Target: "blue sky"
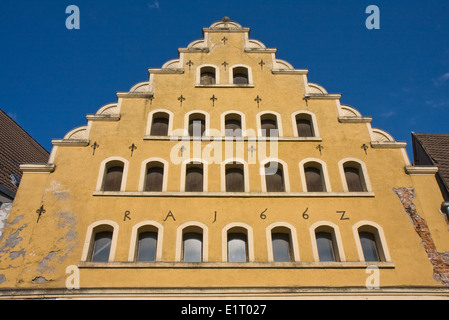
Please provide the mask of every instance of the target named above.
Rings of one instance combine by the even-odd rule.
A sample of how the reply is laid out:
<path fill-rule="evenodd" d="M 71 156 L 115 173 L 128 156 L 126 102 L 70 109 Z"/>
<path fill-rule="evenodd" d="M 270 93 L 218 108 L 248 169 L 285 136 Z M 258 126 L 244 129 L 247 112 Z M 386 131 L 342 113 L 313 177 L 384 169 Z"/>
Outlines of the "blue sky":
<path fill-rule="evenodd" d="M 397 140 L 408 142 L 408 152 L 412 157 L 410 132 L 449 133 L 449 1 L 435 0 L 388 1 L 384 0 L 288 0 L 229 1 L 120 0 L 58 0 L 0 0 L 0 60 L 2 64 L 0 75 L 0 106 L 50 152 L 52 138 L 61 138 L 73 128 L 87 124 L 85 115 L 94 113 L 103 105 L 117 101 L 116 92 L 127 91 L 136 83 L 147 80 L 147 68 L 159 68 L 167 61 L 178 57 L 177 48 L 186 46 L 192 41 L 202 37 L 202 27 L 206 27 L 226 16 L 251 29 L 250 37 L 261 41 L 268 47 L 278 48 L 277 57 L 289 62 L 296 68 L 309 70 L 309 80 L 325 87 L 329 93 L 342 93 L 341 103 L 353 106 L 365 116 L 373 116 L 373 127 L 384 129 Z M 68 15 L 65 11 L 68 5 L 78 5 L 81 16 L 81 29 L 69 30 L 64 26 Z M 380 30 L 369 30 L 365 27 L 366 9 L 370 5 L 377 5 L 380 10 Z"/>

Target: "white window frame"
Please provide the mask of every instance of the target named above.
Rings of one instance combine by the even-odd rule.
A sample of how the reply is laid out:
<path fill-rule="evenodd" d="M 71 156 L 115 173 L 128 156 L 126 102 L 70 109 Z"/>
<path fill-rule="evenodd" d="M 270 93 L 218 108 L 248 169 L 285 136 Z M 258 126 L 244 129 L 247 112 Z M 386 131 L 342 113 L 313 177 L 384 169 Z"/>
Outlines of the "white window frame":
<path fill-rule="evenodd" d="M 157 240 L 156 257 L 155 261 L 158 262 L 162 260 L 163 235 L 163 227 L 160 223 L 151 220 L 147 220 L 134 225 L 132 229 L 130 246 L 128 258 L 128 262 L 136 262 L 136 253 L 138 242 L 138 235 L 139 235 L 138 231 L 141 227 L 150 226 L 154 227 L 157 231 L 158 237 L 157 235 Z"/>
<path fill-rule="evenodd" d="M 106 166 L 109 162 L 115 161 L 119 161 L 123 163 L 124 166 L 123 171 L 121 185 L 120 192 L 122 192 L 126 190 L 127 177 L 128 173 L 129 161 L 121 157 L 117 157 L 113 156 L 115 157 L 110 157 L 105 159 L 101 162 L 100 167 L 99 174 L 97 180 L 96 191 L 103 191 L 102 189 L 105 176 L 105 172 Z"/>
<path fill-rule="evenodd" d="M 268 262 L 274 262 L 273 250 L 272 241 L 272 229 L 279 227 L 289 229 L 290 233 L 291 246 L 293 256 L 292 258 L 292 262 L 299 262 L 300 258 L 296 228 L 292 225 L 288 223 L 284 222 L 276 222 L 269 225 L 266 229 L 267 251 L 267 256 Z"/>
<path fill-rule="evenodd" d="M 115 222 L 111 220 L 99 220 L 89 225 L 87 230 L 81 258 L 81 261 L 86 262 L 90 258 L 89 254 L 91 251 L 91 246 L 93 245 L 94 235 L 94 229 L 99 226 L 105 225 L 106 226 L 112 227 L 113 231 L 112 230 L 113 234 L 108 262 L 113 262 L 115 258 L 115 253 L 116 253 L 119 225 Z"/>
<path fill-rule="evenodd" d="M 320 262 L 315 230 L 321 227 L 327 227 L 333 229 L 333 235 L 336 242 L 334 245 L 337 247 L 338 254 L 338 262 L 346 262 L 344 250 L 342 240 L 339 228 L 336 224 L 328 221 L 318 221 L 309 228 L 310 232 L 312 246 L 313 254 L 315 262 Z"/>
<path fill-rule="evenodd" d="M 231 223 L 225 226 L 222 230 L 222 261 L 227 263 L 228 259 L 228 231 L 234 228 L 238 228 L 245 229 L 246 231 L 247 238 L 248 262 L 254 262 L 254 248 L 253 231 L 252 227 L 244 223 L 236 222 L 235 223 Z"/>

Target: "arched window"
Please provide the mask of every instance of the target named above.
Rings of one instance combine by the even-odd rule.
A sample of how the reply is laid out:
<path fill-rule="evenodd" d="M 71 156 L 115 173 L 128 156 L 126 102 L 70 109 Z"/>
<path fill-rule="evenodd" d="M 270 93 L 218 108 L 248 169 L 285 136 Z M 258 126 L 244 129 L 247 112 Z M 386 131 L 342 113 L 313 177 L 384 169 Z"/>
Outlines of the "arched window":
<path fill-rule="evenodd" d="M 273 255 L 273 262 L 288 262 L 293 261 L 291 238 L 290 230 L 282 227 L 272 228 L 271 235 Z"/>
<path fill-rule="evenodd" d="M 329 226 L 321 226 L 315 229 L 315 235 L 317 251 L 318 251 L 319 261 L 324 262 L 340 261 L 340 257 L 334 229 Z"/>
<path fill-rule="evenodd" d="M 283 165 L 278 162 L 271 161 L 265 164 L 265 174 L 266 192 L 285 192 L 284 174 Z"/>
<path fill-rule="evenodd" d="M 226 164 L 225 170 L 226 180 L 226 191 L 229 192 L 244 192 L 245 190 L 244 166 L 244 165 L 236 162 L 232 163 L 230 163 Z"/>
<path fill-rule="evenodd" d="M 227 114 L 225 117 L 225 136 L 230 136 L 241 137 L 242 135 L 242 123 L 241 116 L 238 114 Z"/>
<path fill-rule="evenodd" d="M 360 226 L 355 225 L 354 228 L 357 228 L 357 233 L 355 234 L 359 236 L 361 250 L 363 254 L 364 261 L 369 262 L 374 262 L 387 261 L 389 258 L 388 250 L 386 248 L 385 239 L 382 233 L 377 229 L 372 222 L 371 225 L 365 224 L 370 222 L 362 221 Z M 358 254 L 361 255 L 361 253 Z"/>
<path fill-rule="evenodd" d="M 91 245 L 89 257 L 89 261 L 94 262 L 108 262 L 110 257 L 111 247 L 113 236 L 113 227 L 108 225 L 99 225 L 93 229 L 93 233 L 91 239 Z"/>
<path fill-rule="evenodd" d="M 267 113 L 260 116 L 260 118 L 261 132 L 263 137 L 279 137 L 278 122 L 276 115 Z"/>
<path fill-rule="evenodd" d="M 149 162 L 146 167 L 145 186 L 144 191 L 155 192 L 159 192 L 163 190 L 164 174 L 164 166 L 162 163 L 153 161 L 155 162 Z"/>
<path fill-rule="evenodd" d="M 189 129 L 188 127 L 189 135 L 192 136 L 197 137 L 201 137 L 205 132 L 206 126 L 206 122 L 205 115 L 200 113 L 194 113 L 189 116 Z"/>
<path fill-rule="evenodd" d="M 151 130 L 150 135 L 153 136 L 168 136 L 169 124 L 169 114 L 168 114 L 164 112 L 158 112 L 153 114 L 153 117 L 151 125 Z"/>
<path fill-rule="evenodd" d="M 203 173 L 204 175 L 203 168 L 203 164 L 199 164 L 191 163 L 186 165 L 185 191 L 188 192 L 202 192 L 203 190 L 204 182 Z"/>
<path fill-rule="evenodd" d="M 227 237 L 227 244 L 228 262 L 248 262 L 248 238 L 247 234 L 246 229 L 242 228 L 233 228 L 228 230 Z"/>
<path fill-rule="evenodd" d="M 366 166 L 364 162 L 356 158 L 346 158 L 339 161 L 338 165 L 342 181 L 343 191 L 348 192 L 372 192 L 371 185 Z"/>
<path fill-rule="evenodd" d="M 143 227 L 139 229 L 138 234 L 136 256 L 136 261 L 141 262 L 152 262 L 156 261 L 158 234 L 157 229 L 151 228 L 151 229 L 147 227 Z"/>
<path fill-rule="evenodd" d="M 326 186 L 325 184 L 323 172 L 321 164 L 316 162 L 309 162 L 305 164 L 304 165 L 304 169 L 305 179 L 308 193 L 309 192 L 326 192 Z"/>
<path fill-rule="evenodd" d="M 124 168 L 124 163 L 117 160 L 108 162 L 105 166 L 104 173 L 103 184 L 102 191 L 120 191 L 122 183 Z"/>
<path fill-rule="evenodd" d="M 349 161 L 343 164 L 346 183 L 349 192 L 366 192 L 367 189 L 361 166 L 358 162 Z"/>
<path fill-rule="evenodd" d="M 365 261 L 369 262 L 373 262 L 380 261 L 380 258 L 378 250 L 376 241 L 375 236 L 373 233 L 364 231 L 359 231 L 359 235 L 362 248 L 365 260 Z"/>
<path fill-rule="evenodd" d="M 214 67 L 202 67 L 200 73 L 200 84 L 203 85 L 212 85 L 216 84 L 216 71 Z"/>
<path fill-rule="evenodd" d="M 248 69 L 245 67 L 235 67 L 232 69 L 233 73 L 233 84 L 244 85 L 249 84 L 249 78 Z"/>
<path fill-rule="evenodd" d="M 182 262 L 203 262 L 203 228 L 196 226 L 190 226 L 182 229 Z"/>
<path fill-rule="evenodd" d="M 295 120 L 296 118 L 296 125 L 297 129 L 298 137 L 314 137 L 315 135 L 314 131 L 312 118 L 310 114 L 301 113 L 296 115 Z"/>

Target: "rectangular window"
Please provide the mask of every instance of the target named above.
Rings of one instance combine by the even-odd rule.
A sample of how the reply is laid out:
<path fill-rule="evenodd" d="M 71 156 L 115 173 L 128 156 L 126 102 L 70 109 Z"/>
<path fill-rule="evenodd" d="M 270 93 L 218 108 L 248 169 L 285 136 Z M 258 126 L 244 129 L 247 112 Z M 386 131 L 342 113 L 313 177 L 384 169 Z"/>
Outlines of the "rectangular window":
<path fill-rule="evenodd" d="M 317 250 L 318 248 L 319 260 L 322 261 L 327 262 L 336 261 L 336 259 L 334 249 L 333 237 L 331 233 L 325 232 L 317 232 L 316 234 Z"/>
<path fill-rule="evenodd" d="M 103 191 L 120 191 L 122 182 L 123 172 L 124 169 L 123 166 L 114 166 L 106 169 L 106 173 L 104 178 Z"/>
<path fill-rule="evenodd" d="M 138 246 L 138 250 L 137 261 L 142 262 L 152 262 L 156 260 L 157 238 L 158 234 L 155 232 L 141 232 L 139 235 Z"/>
<path fill-rule="evenodd" d="M 92 253 L 92 257 L 91 260 L 93 262 L 108 262 L 109 258 L 112 240 L 113 233 L 109 231 L 106 231 L 102 232 L 97 232 L 95 235 Z"/>
<path fill-rule="evenodd" d="M 150 135 L 153 136 L 167 136 L 168 134 L 169 119 L 165 117 L 155 117 L 152 123 Z"/>
<path fill-rule="evenodd" d="M 296 120 L 297 126 L 298 136 L 301 137 L 312 137 L 314 136 L 312 126 L 310 120 L 304 119 L 298 119 Z"/>
<path fill-rule="evenodd" d="M 375 235 L 369 232 L 359 232 L 359 234 L 365 261 L 370 262 L 375 262 L 380 261 L 380 260 L 376 243 Z"/>
<path fill-rule="evenodd" d="M 229 233 L 228 236 L 228 261 L 231 262 L 247 262 L 247 237 L 245 234 L 241 233 Z"/>
<path fill-rule="evenodd" d="M 161 167 L 149 167 L 147 170 L 145 185 L 145 191 L 156 192 L 161 192 L 163 187 L 163 181 L 164 169 Z"/>
<path fill-rule="evenodd" d="M 265 171 L 266 189 L 267 192 L 285 192 L 285 190 L 283 172 L 282 166 L 278 163 L 274 162 L 270 162 L 269 165 L 265 167 Z M 274 172 L 272 171 L 277 170 Z"/>
<path fill-rule="evenodd" d="M 240 165 L 237 164 L 233 165 L 226 165 L 226 191 L 229 192 L 243 192 L 245 191 L 244 180 L 244 176 L 243 165 Z"/>
<path fill-rule="evenodd" d="M 321 192 L 325 191 L 324 189 L 322 177 L 322 173 L 320 169 L 313 167 L 307 167 L 303 170 L 305 171 L 305 176 L 307 188 L 308 193 L 309 192 Z"/>
<path fill-rule="evenodd" d="M 291 260 L 290 236 L 289 234 L 283 233 L 272 233 L 272 240 L 273 256 L 273 260 L 276 262 L 290 262 Z"/>
<path fill-rule="evenodd" d="M 203 235 L 199 233 L 185 233 L 183 236 L 183 262 L 202 262 L 202 251 L 203 239 Z"/>
<path fill-rule="evenodd" d="M 203 170 L 202 166 L 198 167 L 199 166 L 188 166 L 186 169 L 185 192 L 202 192 L 203 190 Z"/>
<path fill-rule="evenodd" d="M 352 167 L 346 167 L 345 166 L 344 171 L 349 193 L 350 192 L 361 192 L 366 191 L 364 187 L 360 176 L 360 172 L 358 168 Z"/>

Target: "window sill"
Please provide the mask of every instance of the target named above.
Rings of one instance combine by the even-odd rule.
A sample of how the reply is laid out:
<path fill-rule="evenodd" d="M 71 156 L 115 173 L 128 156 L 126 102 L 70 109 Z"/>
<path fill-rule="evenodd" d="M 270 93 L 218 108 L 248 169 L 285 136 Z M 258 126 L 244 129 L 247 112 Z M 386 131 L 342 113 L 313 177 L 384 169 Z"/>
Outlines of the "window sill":
<path fill-rule="evenodd" d="M 105 269 L 126 269 L 130 268 L 135 269 L 143 268 L 162 269 L 168 268 L 173 269 L 195 269 L 199 268 L 206 269 L 365 269 L 369 266 L 375 266 L 381 269 L 394 269 L 396 265 L 392 262 L 247 262 L 241 263 L 219 262 L 186 263 L 184 262 L 108 262 L 104 263 L 94 262 L 85 262 L 83 261 L 78 264 L 78 268 Z"/>
<path fill-rule="evenodd" d="M 253 198 L 269 198 L 273 197 L 298 198 L 307 198 L 314 197 L 318 198 L 327 197 L 343 198 L 352 197 L 373 197 L 375 196 L 374 192 L 157 192 L 135 191 L 94 191 L 92 196 L 127 197 L 191 197 L 218 198 L 222 197 L 226 198 L 230 197 Z"/>
<path fill-rule="evenodd" d="M 255 87 L 254 84 L 213 84 L 209 85 L 195 84 L 195 87 L 198 88 L 253 88 Z"/>
<path fill-rule="evenodd" d="M 145 135 L 142 140 L 146 140 L 163 141 L 161 140 L 170 141 L 200 141 L 198 140 L 207 141 L 222 141 L 220 140 L 229 141 L 275 141 L 284 142 L 288 141 L 293 142 L 322 142 L 322 137 L 277 137 L 269 138 L 271 137 L 251 136 L 245 136 L 241 137 L 235 136 L 203 136 L 199 137 L 187 136 L 157 136 Z"/>

